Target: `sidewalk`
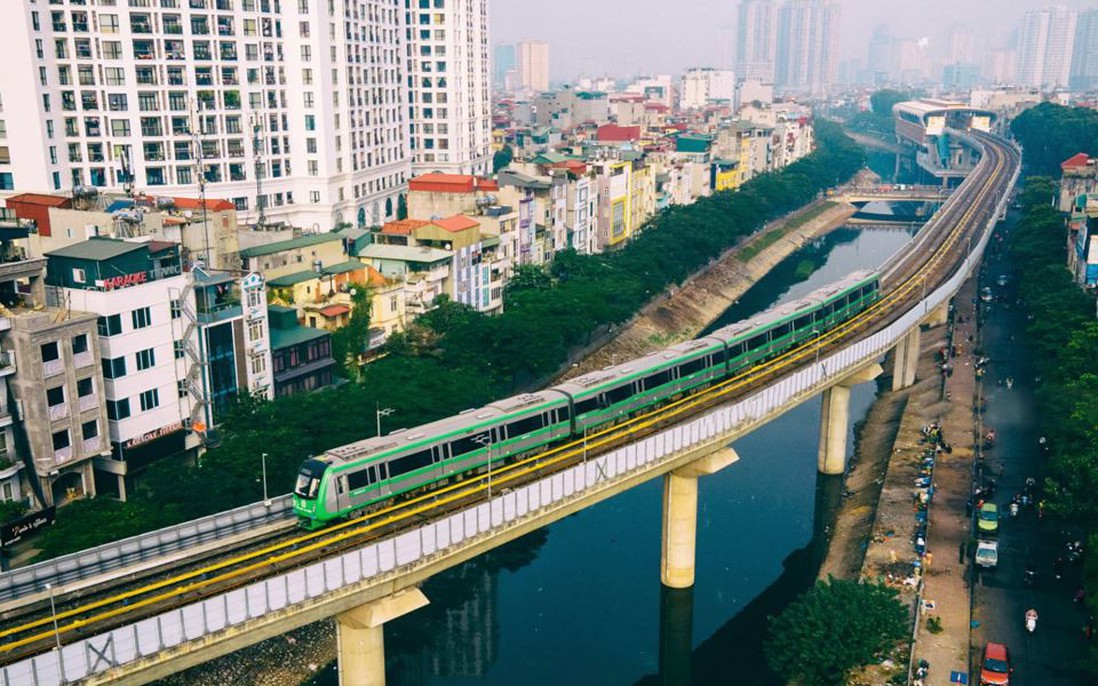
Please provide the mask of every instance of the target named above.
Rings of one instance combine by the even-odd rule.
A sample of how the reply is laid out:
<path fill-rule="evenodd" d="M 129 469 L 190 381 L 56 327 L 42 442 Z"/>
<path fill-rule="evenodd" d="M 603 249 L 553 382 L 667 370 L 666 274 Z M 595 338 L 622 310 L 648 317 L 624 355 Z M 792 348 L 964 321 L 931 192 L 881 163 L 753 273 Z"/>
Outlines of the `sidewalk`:
<path fill-rule="evenodd" d="M 973 423 L 977 384 L 975 374 L 972 338 L 979 344 L 979 334 L 971 303 L 976 293 L 976 279 L 969 279 L 957 295 L 953 339 L 958 354 L 950 360 L 954 371 L 945 384 L 948 397 L 953 400 L 946 405 L 941 421 L 945 435 L 954 448 L 952 454 L 939 459 L 934 473 L 935 497 L 929 511 L 927 554 L 924 558 L 924 573 L 920 619 L 915 631 L 913 664 L 924 658 L 932 665 L 925 686 L 949 685 L 953 672 L 966 678 L 970 675 L 969 654 L 971 623 L 971 517 L 966 511 L 966 502 L 971 490 L 975 444 L 981 429 Z M 935 349 L 931 348 L 921 359 L 920 371 L 935 363 Z M 934 634 L 927 629 L 928 617 L 940 618 L 942 632 Z M 930 375 L 939 371 L 932 367 Z"/>

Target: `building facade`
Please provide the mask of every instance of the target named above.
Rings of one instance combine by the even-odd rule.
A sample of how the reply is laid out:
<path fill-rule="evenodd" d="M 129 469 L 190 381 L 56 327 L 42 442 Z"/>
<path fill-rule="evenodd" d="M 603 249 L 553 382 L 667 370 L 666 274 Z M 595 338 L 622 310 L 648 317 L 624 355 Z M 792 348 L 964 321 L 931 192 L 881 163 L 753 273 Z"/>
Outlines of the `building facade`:
<path fill-rule="evenodd" d="M 408 41 L 407 72 L 409 91 L 411 169 L 415 175 L 437 171 L 462 174 L 484 174 L 491 171 L 491 133 L 488 8 L 488 0 L 447 1 L 405 3 Z"/>
<path fill-rule="evenodd" d="M 1072 61 L 1073 47 L 1076 33 L 1077 13 L 1062 6 L 1054 6 L 1040 10 L 1026 12 L 1018 33 L 1018 51 L 1017 80 L 1020 85 L 1053 89 L 1067 87 Z"/>
<path fill-rule="evenodd" d="M 545 42 L 533 40 L 526 40 L 518 43 L 516 47 L 518 78 L 518 88 L 535 91 L 544 91 L 549 89 L 549 45 Z"/>
<path fill-rule="evenodd" d="M 825 93 L 835 81 L 837 68 L 840 6 L 832 0 L 790 0 L 778 10 L 776 54 L 775 59 L 775 86 L 782 91 L 815 94 Z"/>
<path fill-rule="evenodd" d="M 745 79 L 754 79 L 767 83 L 773 83 L 776 36 L 776 25 L 773 0 L 741 0 L 738 9 L 738 17 L 736 51 L 736 71 L 739 77 Z"/>
<path fill-rule="evenodd" d="M 135 0 L 125 3 L 43 2 L 13 0 L 5 4 L 0 31 L 0 58 L 9 68 L 0 73 L 1 122 L 20 135 L 4 142 L 9 155 L 0 162 L 0 190 L 61 191 L 84 185 L 115 190 L 141 190 L 157 195 L 194 195 L 201 181 L 207 196 L 231 201 L 246 219 L 257 220 L 261 204 L 267 218 L 326 228 L 335 223 L 391 216 L 409 172 L 404 67 L 404 14 L 399 0 L 364 0 L 353 3 L 296 0 Z"/>

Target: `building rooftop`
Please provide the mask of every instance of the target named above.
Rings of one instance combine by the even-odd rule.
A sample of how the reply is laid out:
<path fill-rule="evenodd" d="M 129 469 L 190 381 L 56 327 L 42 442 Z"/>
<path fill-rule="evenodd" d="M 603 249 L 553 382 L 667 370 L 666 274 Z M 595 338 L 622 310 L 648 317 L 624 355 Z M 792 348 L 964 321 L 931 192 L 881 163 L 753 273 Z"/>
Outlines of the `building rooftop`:
<path fill-rule="evenodd" d="M 348 227 L 336 232 L 340 235 L 351 240 L 357 240 L 370 234 L 369 230 L 352 227 Z"/>
<path fill-rule="evenodd" d="M 33 193 L 25 193 L 17 195 L 5 199 L 9 206 L 13 203 L 19 203 L 47 207 L 66 207 L 71 206 L 71 200 L 67 197 Z"/>
<path fill-rule="evenodd" d="M 1061 168 L 1064 169 L 1085 167 L 1088 166 L 1090 159 L 1087 153 L 1079 152 L 1061 163 Z"/>
<path fill-rule="evenodd" d="M 367 266 L 357 260 L 349 260 L 322 267 L 323 274 L 330 275 L 341 274 L 364 269 Z"/>
<path fill-rule="evenodd" d="M 396 235 L 411 235 L 414 230 L 430 224 L 427 220 L 411 219 L 405 219 L 403 220 L 396 220 L 385 223 L 381 228 L 381 233 Z"/>
<path fill-rule="evenodd" d="M 292 287 L 297 284 L 312 280 L 319 279 L 321 275 L 311 269 L 281 276 L 267 281 L 267 285 L 271 287 L 280 288 Z"/>
<path fill-rule="evenodd" d="M 372 244 L 363 249 L 360 257 L 372 259 L 383 259 L 422 263 L 432 263 L 452 259 L 453 254 L 449 251 L 433 248 L 378 244 Z"/>
<path fill-rule="evenodd" d="M 231 273 L 224 271 L 208 271 L 196 267 L 193 271 L 195 282 L 201 286 L 209 286 L 232 282 L 236 280 Z"/>
<path fill-rule="evenodd" d="M 45 253 L 47 257 L 55 256 L 90 260 L 97 261 L 109 259 L 138 250 L 149 247 L 147 242 L 132 242 L 106 237 L 91 237 L 93 238 Z"/>
<path fill-rule="evenodd" d="M 299 325 L 295 327 L 286 329 L 272 328 L 270 330 L 271 350 L 277 350 L 308 342 L 329 336 L 331 334 L 325 330 L 312 328 L 305 326 Z"/>
<path fill-rule="evenodd" d="M 597 140 L 601 142 L 622 142 L 641 139 L 641 126 L 631 126 L 625 127 L 610 123 L 599 127 L 597 131 Z"/>
<path fill-rule="evenodd" d="M 449 232 L 457 232 L 481 226 L 478 221 L 463 215 L 455 215 L 447 218 L 435 220 L 431 223 Z"/>
<path fill-rule="evenodd" d="M 318 310 L 320 314 L 328 318 L 339 316 L 350 312 L 351 308 L 347 305 L 343 304 L 332 304 L 334 305 L 329 305 Z"/>
<path fill-rule="evenodd" d="M 340 236 L 334 233 L 321 233 L 319 234 L 309 234 L 293 239 L 271 243 L 244 249 L 240 251 L 241 257 L 256 257 L 273 254 L 284 251 L 303 248 L 324 243 L 342 240 Z"/>
<path fill-rule="evenodd" d="M 470 175 L 432 173 L 409 179 L 408 191 L 455 193 L 471 193 L 477 191 L 498 191 L 498 185 L 495 181 Z"/>

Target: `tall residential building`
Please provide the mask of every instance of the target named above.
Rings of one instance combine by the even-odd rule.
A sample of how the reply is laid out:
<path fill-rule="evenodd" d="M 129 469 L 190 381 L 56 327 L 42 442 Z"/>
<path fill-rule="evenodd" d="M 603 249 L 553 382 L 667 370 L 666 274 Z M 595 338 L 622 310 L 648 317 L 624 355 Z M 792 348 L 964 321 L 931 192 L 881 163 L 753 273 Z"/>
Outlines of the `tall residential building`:
<path fill-rule="evenodd" d="M 202 180 L 208 197 L 231 200 L 247 221 L 264 217 L 324 230 L 341 221 L 377 222 L 392 214 L 409 175 L 404 64 L 404 14 L 401 0 L 362 0 L 353 3 L 316 0 L 133 0 L 118 2 L 7 0 L 0 29 L 0 58 L 7 67 L 0 74 L 1 122 L 13 133 L 0 160 L 0 188 L 33 191 L 64 191 L 83 185 L 161 195 L 196 195 Z"/>
<path fill-rule="evenodd" d="M 1077 13 L 1062 6 L 1053 6 L 1040 10 L 1027 12 L 1019 29 L 1018 48 L 1017 82 L 1021 85 L 1052 89 L 1067 87 L 1072 61 L 1073 46 L 1076 32 Z"/>
<path fill-rule="evenodd" d="M 519 74 L 519 87 L 537 91 L 549 90 L 549 44 L 539 41 L 529 40 L 517 43 L 517 66 Z"/>
<path fill-rule="evenodd" d="M 461 174 L 480 174 L 490 171 L 491 143 L 488 0 L 443 1 L 411 3 L 406 0 L 408 33 L 408 69 L 412 170 L 414 175 L 437 171 Z"/>
<path fill-rule="evenodd" d="M 1070 88 L 1074 91 L 1090 91 L 1098 89 L 1098 10 L 1090 10 L 1079 14 L 1077 24 L 1069 83 Z"/>
<path fill-rule="evenodd" d="M 773 0 L 741 0 L 738 10 L 738 16 L 735 65 L 738 77 L 742 79 L 750 79 L 770 83 L 774 81 L 774 63 L 777 25 L 775 21 Z"/>
<path fill-rule="evenodd" d="M 790 0 L 778 11 L 777 39 L 775 65 L 775 85 L 783 91 L 818 94 L 826 92 L 835 81 L 838 55 L 838 39 L 840 6 L 832 0 Z"/>
<path fill-rule="evenodd" d="M 732 104 L 735 98 L 736 78 L 732 71 L 709 68 L 690 68 L 684 74 L 681 82 L 679 106 L 683 109 L 702 108 L 712 103 L 723 102 Z"/>
<path fill-rule="evenodd" d="M 509 44 L 498 44 L 494 47 L 492 72 L 493 76 L 493 85 L 500 87 L 506 87 L 507 77 L 508 72 L 516 69 L 516 46 Z"/>
<path fill-rule="evenodd" d="M 884 24 L 878 24 L 873 29 L 868 46 L 866 68 L 870 82 L 874 84 L 883 84 L 891 79 L 893 60 L 893 39 L 889 27 Z"/>

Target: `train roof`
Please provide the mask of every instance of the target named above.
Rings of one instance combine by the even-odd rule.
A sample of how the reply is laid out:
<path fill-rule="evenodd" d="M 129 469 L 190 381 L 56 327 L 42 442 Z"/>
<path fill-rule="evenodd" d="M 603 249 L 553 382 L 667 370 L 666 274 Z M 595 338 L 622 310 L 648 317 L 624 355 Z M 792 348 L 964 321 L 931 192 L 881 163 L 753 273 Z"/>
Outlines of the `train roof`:
<path fill-rule="evenodd" d="M 651 352 L 641 357 L 580 376 L 553 387 L 573 395 L 581 394 L 594 388 L 642 375 L 653 369 L 662 367 L 673 361 L 687 357 L 692 353 L 701 353 L 706 350 L 723 346 L 723 341 L 709 336 L 682 342 L 664 349 Z"/>
<path fill-rule="evenodd" d="M 542 391 L 502 399 L 480 408 L 472 408 L 455 415 L 414 427 L 398 429 L 388 434 L 374 437 L 328 450 L 325 454 L 333 464 L 350 462 L 374 454 L 378 454 L 411 446 L 425 438 L 438 438 L 449 434 L 467 432 L 475 429 L 486 422 L 498 419 L 544 403 L 561 404 L 567 401 L 559 392 Z"/>

